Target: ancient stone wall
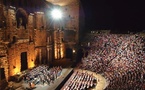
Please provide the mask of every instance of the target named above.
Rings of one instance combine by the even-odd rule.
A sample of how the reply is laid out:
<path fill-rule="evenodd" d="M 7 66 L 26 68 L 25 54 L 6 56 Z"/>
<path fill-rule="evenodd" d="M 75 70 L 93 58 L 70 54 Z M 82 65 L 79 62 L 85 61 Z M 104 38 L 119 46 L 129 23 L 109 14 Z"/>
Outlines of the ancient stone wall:
<path fill-rule="evenodd" d="M 20 43 L 22 44 L 13 44 L 13 46 L 12 47 L 8 49 L 8 54 L 9 68 L 9 76 L 15 75 L 16 74 L 20 72 L 21 70 L 21 64 L 22 66 L 21 59 L 21 54 L 22 52 L 26 52 L 27 54 L 27 58 L 28 68 L 31 68 L 35 66 L 35 49 L 34 44 L 24 43 Z"/>
<path fill-rule="evenodd" d="M 34 14 L 32 13 L 30 13 L 28 17 L 28 28 L 30 29 L 34 29 Z"/>
<path fill-rule="evenodd" d="M 20 28 L 17 28 L 16 15 L 16 8 L 14 7 L 6 8 L 1 5 L 0 8 L 0 10 L 4 10 L 2 14 L 0 11 L 0 15 L 3 15 L 5 18 L 6 22 L 6 26 L 5 30 L 1 29 L 0 35 L 4 35 L 0 37 L 0 41 L 6 42 L 8 47 L 4 50 L 6 50 L 6 56 L 1 58 L 0 59 L 1 64 L 2 64 L 0 68 L 4 68 L 5 70 L 6 79 L 8 79 L 8 77 L 16 74 L 20 72 L 21 72 L 21 64 L 22 66 L 21 59 L 21 54 L 24 52 L 28 53 L 27 54 L 27 60 L 28 68 L 31 68 L 39 64 L 45 64 L 52 61 L 54 59 L 54 55 L 55 51 L 56 51 L 56 54 L 59 59 L 65 57 L 65 45 L 62 39 L 63 39 L 64 35 L 63 32 L 65 31 L 60 31 L 57 35 L 52 31 L 47 31 L 46 28 L 51 26 L 46 26 L 46 18 L 44 13 L 42 12 L 37 12 L 33 14 L 29 14 L 28 21 L 27 29 L 24 29 L 24 27 L 20 26 Z M 66 13 L 64 20 L 65 22 L 66 20 L 64 27 L 68 28 L 66 29 L 69 30 L 74 30 L 77 32 L 79 29 L 79 20 L 78 22 L 79 14 L 79 7 L 78 3 L 74 3 L 69 5 L 63 6 Z M 78 33 L 75 40 L 77 41 L 77 39 Z M 2 41 L 1 39 L 5 38 Z M 49 23 L 47 20 L 47 24 Z M 67 17 L 67 21 L 66 19 Z M 1 18 L 0 20 L 1 22 Z"/>
<path fill-rule="evenodd" d="M 4 33 L 1 29 L 0 31 L 0 41 L 2 41 L 4 36 Z"/>
<path fill-rule="evenodd" d="M 28 20 L 28 28 L 25 30 L 21 25 L 19 29 L 18 27 L 17 29 L 16 24 L 15 10 L 13 9 L 8 9 L 8 11 L 5 11 L 5 16 L 7 16 L 7 26 L 6 35 L 7 41 L 9 41 L 11 43 L 8 49 L 8 56 L 7 60 L 9 64 L 9 66 L 6 72 L 7 74 L 6 76 L 8 77 L 16 74 L 20 72 L 21 72 L 21 53 L 26 52 L 27 54 L 27 60 L 28 68 L 32 68 L 33 67 L 37 64 L 36 59 L 37 61 L 38 57 L 39 55 L 39 60 L 44 60 L 40 62 L 45 63 L 46 61 L 48 61 L 43 59 L 46 58 L 47 59 L 46 52 L 47 48 L 46 50 L 46 30 L 41 26 L 45 26 L 44 23 L 44 15 L 43 13 L 31 14 L 29 15 Z M 25 40 L 28 39 L 29 39 L 29 41 Z M 37 27 L 37 31 L 36 29 Z M 35 22 L 36 21 L 38 22 Z M 13 42 L 14 41 L 16 42 Z"/>
<path fill-rule="evenodd" d="M 71 30 L 78 30 L 79 28 L 79 5 L 75 3 L 68 5 L 63 7 L 66 18 L 65 16 L 66 20 L 67 18 L 66 24 L 66 28 L 70 29 Z"/>
<path fill-rule="evenodd" d="M 6 79 L 8 79 L 8 63 L 9 63 L 7 59 L 7 48 L 5 44 L 1 42 L 0 43 L 0 68 L 4 68 L 5 74 Z"/>
<path fill-rule="evenodd" d="M 34 21 L 35 25 L 35 29 L 42 30 L 44 30 L 45 26 L 46 28 L 45 23 L 46 23 L 45 20 L 44 13 L 42 12 L 36 12 L 35 15 L 35 23 Z"/>
<path fill-rule="evenodd" d="M 60 59 L 65 57 L 65 53 L 64 55 L 65 51 L 64 46 L 65 46 L 63 42 L 64 41 L 62 41 L 64 36 L 63 37 L 64 33 L 63 35 L 63 31 L 60 30 L 56 30 L 55 32 L 54 30 L 54 47 L 55 59 Z"/>
<path fill-rule="evenodd" d="M 9 9 L 8 8 L 7 15 L 5 16 L 7 20 L 6 22 L 8 23 L 6 24 L 8 29 L 10 29 L 10 31 L 12 31 L 16 29 L 16 23 L 17 25 L 16 20 L 16 18 L 15 7 L 13 7 Z"/>
<path fill-rule="evenodd" d="M 46 41 L 47 37 L 47 35 L 46 30 L 34 30 L 35 35 L 34 33 L 35 37 L 34 35 L 35 47 L 44 46 L 46 46 L 47 42 L 46 43 L 47 39 Z"/>

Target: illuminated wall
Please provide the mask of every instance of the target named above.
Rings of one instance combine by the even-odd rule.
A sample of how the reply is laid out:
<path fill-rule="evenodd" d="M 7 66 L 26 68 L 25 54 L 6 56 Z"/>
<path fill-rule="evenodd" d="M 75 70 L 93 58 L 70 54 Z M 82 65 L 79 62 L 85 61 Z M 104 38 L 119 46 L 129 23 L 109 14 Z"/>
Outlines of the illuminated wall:
<path fill-rule="evenodd" d="M 42 30 L 45 28 L 46 28 L 46 22 L 44 12 L 35 12 L 34 19 L 35 17 L 34 22 L 35 29 Z"/>
<path fill-rule="evenodd" d="M 59 30 L 55 30 L 54 33 L 54 53 L 55 59 L 59 59 L 64 58 L 65 54 L 64 53 L 65 47 L 63 42 L 62 41 L 63 35 L 63 31 Z"/>
<path fill-rule="evenodd" d="M 51 31 L 47 31 L 47 59 L 48 63 L 51 63 L 54 58 L 54 54 L 52 53 L 54 53 L 53 48 L 53 31 L 49 32 Z"/>
<path fill-rule="evenodd" d="M 7 24 L 7 29 L 8 27 L 11 31 L 12 30 L 17 27 L 15 26 L 17 25 L 16 22 L 16 18 L 15 7 L 11 7 L 10 10 L 9 8 L 6 14 L 8 15 L 5 15 L 9 18 L 6 18 L 7 22 L 6 20 Z"/>
<path fill-rule="evenodd" d="M 9 57 L 8 55 L 9 67 L 10 70 L 9 71 L 9 76 L 11 76 L 16 74 L 20 72 L 21 70 L 21 64 L 22 66 L 21 59 L 21 53 L 23 52 L 27 52 L 27 60 L 28 68 L 31 68 L 35 66 L 35 51 L 33 43 L 32 45 L 29 45 L 29 43 L 22 43 L 24 44 L 20 43 L 22 44 L 14 44 L 10 49 L 9 47 L 8 53 Z"/>
<path fill-rule="evenodd" d="M 34 29 L 34 15 L 35 14 L 31 13 L 30 14 L 28 17 L 28 28 Z"/>
<path fill-rule="evenodd" d="M 26 30 L 20 26 L 20 28 L 17 28 L 16 17 L 15 18 L 16 13 L 16 9 L 15 7 L 11 7 L 6 9 L 7 8 L 2 9 L 2 7 L 0 10 L 4 10 L 3 13 L 3 18 L 6 18 L 6 23 L 7 27 L 1 32 L 0 33 L 4 34 L 3 38 L 5 39 L 2 41 L 6 43 L 6 52 L 7 56 L 3 59 L 2 57 L 0 60 L 1 60 L 6 63 L 1 67 L 4 68 L 5 68 L 5 72 L 6 78 L 7 78 L 20 72 L 21 70 L 21 65 L 22 67 L 23 63 L 21 63 L 21 54 L 24 52 L 28 53 L 27 54 L 27 63 L 28 67 L 26 68 L 31 68 L 35 66 L 43 63 L 47 64 L 47 60 L 49 62 L 53 60 L 54 59 L 60 59 L 64 58 L 66 53 L 65 50 L 66 46 L 63 40 L 64 38 L 64 31 L 59 30 L 54 30 L 54 32 L 50 30 L 46 30 L 47 27 L 51 27 L 46 25 L 45 13 L 41 12 L 37 12 L 29 14 L 28 21 L 27 29 Z M 71 29 L 78 31 L 78 14 L 79 16 L 78 9 L 78 3 L 75 3 L 67 5 L 61 7 L 65 9 L 63 10 L 67 10 L 65 8 L 68 10 L 66 14 L 66 17 L 68 17 L 68 21 L 64 17 L 64 21 L 66 20 L 65 25 L 64 27 L 70 30 Z M 46 23 L 50 23 L 49 21 Z M 37 64 L 37 60 L 39 61 Z M 15 41 L 14 39 L 15 37 Z"/>
<path fill-rule="evenodd" d="M 44 13 L 37 12 L 34 14 L 30 14 L 28 18 L 28 26 L 27 30 L 25 30 L 22 28 L 20 28 L 16 30 L 16 26 L 13 26 L 13 22 L 15 22 L 15 13 L 13 9 L 9 9 L 8 12 L 8 14 L 6 14 L 8 22 L 7 23 L 9 27 L 14 27 L 12 28 L 8 28 L 7 31 L 6 36 L 10 35 L 10 37 L 6 39 L 11 42 L 13 41 L 13 36 L 17 36 L 16 41 L 17 42 L 12 43 L 8 49 L 8 59 L 9 65 L 8 76 L 11 76 L 16 74 L 20 72 L 21 70 L 21 64 L 22 66 L 21 59 L 21 54 L 22 52 L 26 52 L 27 54 L 27 62 L 28 68 L 32 68 L 33 67 L 37 64 L 37 65 L 42 63 L 41 62 L 45 63 L 47 60 L 47 53 L 46 55 L 47 50 L 46 46 L 47 42 L 46 43 L 47 34 L 45 28 L 45 26 Z M 36 60 L 38 59 L 40 63 L 37 63 Z M 43 27 L 44 25 L 44 29 Z"/>

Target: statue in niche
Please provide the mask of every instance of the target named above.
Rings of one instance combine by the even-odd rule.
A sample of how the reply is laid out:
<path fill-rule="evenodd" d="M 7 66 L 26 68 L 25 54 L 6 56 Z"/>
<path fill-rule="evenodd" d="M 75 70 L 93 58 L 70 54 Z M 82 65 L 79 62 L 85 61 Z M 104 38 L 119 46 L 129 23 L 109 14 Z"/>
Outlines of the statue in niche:
<path fill-rule="evenodd" d="M 19 26 L 22 25 L 26 30 L 26 28 L 28 21 L 28 15 L 26 11 L 22 8 L 18 8 L 16 12 L 16 18 L 17 24 L 17 28 L 21 27 Z"/>

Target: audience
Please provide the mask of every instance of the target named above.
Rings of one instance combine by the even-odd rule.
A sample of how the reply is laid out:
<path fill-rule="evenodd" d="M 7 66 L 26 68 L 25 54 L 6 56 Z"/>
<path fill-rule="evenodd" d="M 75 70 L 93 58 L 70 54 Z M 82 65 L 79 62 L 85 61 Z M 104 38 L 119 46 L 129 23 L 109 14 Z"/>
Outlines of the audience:
<path fill-rule="evenodd" d="M 145 52 L 144 54 L 145 47 L 144 43 L 145 39 L 143 37 L 136 34 L 135 35 L 129 34 L 123 34 L 125 35 L 119 34 L 96 34 L 88 40 L 91 44 L 90 44 L 87 57 L 83 57 L 81 62 L 82 63 L 78 64 L 77 68 L 89 70 L 94 72 L 103 74 L 106 79 L 109 83 L 109 85 L 106 89 L 106 90 L 115 89 L 113 90 L 120 89 L 132 90 L 137 89 L 142 90 L 145 76 Z"/>

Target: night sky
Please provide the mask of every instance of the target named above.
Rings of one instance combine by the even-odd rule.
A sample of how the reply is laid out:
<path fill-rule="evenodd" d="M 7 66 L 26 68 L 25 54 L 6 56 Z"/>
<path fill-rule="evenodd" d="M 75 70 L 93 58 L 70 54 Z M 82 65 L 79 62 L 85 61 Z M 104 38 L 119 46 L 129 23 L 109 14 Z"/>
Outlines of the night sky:
<path fill-rule="evenodd" d="M 144 3 L 139 0 L 140 1 L 122 0 L 81 0 L 81 3 L 84 9 L 85 17 L 85 28 L 88 30 L 103 30 L 101 29 L 113 30 L 114 32 L 118 31 L 119 32 L 133 31 L 135 32 L 145 30 L 145 7 Z"/>

